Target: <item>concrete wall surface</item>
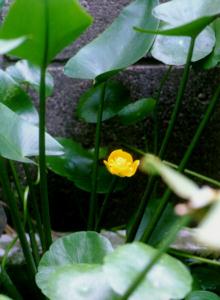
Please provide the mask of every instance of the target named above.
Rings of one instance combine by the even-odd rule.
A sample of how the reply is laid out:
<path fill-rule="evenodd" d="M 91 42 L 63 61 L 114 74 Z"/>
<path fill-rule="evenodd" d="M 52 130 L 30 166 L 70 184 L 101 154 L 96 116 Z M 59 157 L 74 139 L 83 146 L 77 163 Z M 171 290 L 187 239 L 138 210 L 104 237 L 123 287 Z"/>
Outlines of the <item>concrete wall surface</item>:
<path fill-rule="evenodd" d="M 63 73 L 63 67 L 67 60 L 71 57 L 84 45 L 90 41 L 106 28 L 119 13 L 124 6 L 131 2 L 130 0 L 82 0 L 81 2 L 94 17 L 94 23 L 84 35 L 73 45 L 64 50 L 48 68 L 55 78 L 55 90 L 53 96 L 48 99 L 47 106 L 47 129 L 53 136 L 66 136 L 80 142 L 86 147 L 94 146 L 94 137 L 95 127 L 78 121 L 74 116 L 76 105 L 79 98 L 92 83 L 88 81 L 76 80 L 66 77 Z M 220 72 L 218 68 L 207 72 L 191 70 L 190 78 L 184 98 L 184 104 L 179 115 L 173 136 L 167 152 L 167 159 L 178 164 L 182 157 L 204 112 L 216 85 L 220 83 Z M 188 168 L 216 179 L 220 181 L 220 105 L 219 103 L 208 126 L 195 150 L 189 163 Z M 146 58 L 116 76 L 129 88 L 133 100 L 153 95 L 167 67 L 150 58 Z M 62 220 L 69 220 L 69 224 L 74 223 L 73 219 L 78 217 L 79 211 L 74 208 L 79 198 L 86 205 L 87 198 L 86 193 L 79 191 L 73 187 L 71 183 L 67 183 L 51 173 L 49 177 L 50 189 L 50 199 L 56 210 L 60 210 L 59 218 L 52 213 L 55 230 L 59 225 L 65 230 L 71 229 L 71 225 L 66 226 Z M 102 145 L 108 145 L 115 147 L 123 142 L 139 147 L 143 147 L 143 136 L 145 132 L 151 137 L 152 124 L 148 121 L 134 126 L 122 126 L 113 119 L 105 122 L 103 126 Z M 171 114 L 183 68 L 174 68 L 169 79 L 166 84 L 162 93 L 159 106 L 160 126 L 160 142 L 161 142 Z M 112 214 L 106 217 L 106 225 L 111 223 L 111 218 L 115 218 L 117 224 L 121 224 L 126 220 L 139 200 L 134 200 L 143 192 L 138 178 L 132 190 L 115 195 L 111 205 Z M 3 65 L 8 65 L 13 63 L 10 59 L 4 58 Z M 7 10 L 7 5 L 4 9 L 4 14 Z M 62 209 L 60 204 L 62 198 Z M 134 195 L 132 200 L 131 193 Z"/>

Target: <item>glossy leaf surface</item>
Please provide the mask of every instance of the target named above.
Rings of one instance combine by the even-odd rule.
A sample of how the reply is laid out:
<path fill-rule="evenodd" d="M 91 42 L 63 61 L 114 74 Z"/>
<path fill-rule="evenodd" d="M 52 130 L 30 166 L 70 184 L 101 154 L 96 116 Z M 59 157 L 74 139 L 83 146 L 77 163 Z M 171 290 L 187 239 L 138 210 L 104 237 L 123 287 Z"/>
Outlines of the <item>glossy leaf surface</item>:
<path fill-rule="evenodd" d="M 187 296 L 185 300 L 220 300 L 220 298 L 215 294 L 211 292 L 207 291 L 194 291 L 192 292 Z"/>
<path fill-rule="evenodd" d="M 10 75 L 5 72 L 1 70 L 0 71 L 0 101 L 8 107 L 22 118 L 27 121 L 34 124 L 38 124 L 39 119 L 37 110 L 36 110 L 31 101 L 31 100 L 27 94 L 21 89 L 19 85 Z"/>
<path fill-rule="evenodd" d="M 94 156 L 92 152 L 83 148 L 81 145 L 71 140 L 63 138 L 59 138 L 58 140 L 64 148 L 64 155 L 55 157 L 47 157 L 47 162 L 48 168 L 57 174 L 65 177 L 74 182 L 77 187 L 86 191 L 90 192 L 92 187 L 91 184 L 92 172 L 93 158 Z M 109 189 L 112 180 L 112 176 L 103 165 L 99 167 L 98 183 L 98 187 L 97 189 L 98 193 L 106 193 Z M 116 190 L 123 188 L 125 184 L 125 180 L 120 179 L 116 187 Z"/>
<path fill-rule="evenodd" d="M 33 63 L 41 66 L 44 61 L 44 57 L 47 51 L 46 63 L 48 63 L 65 47 L 79 37 L 82 32 L 91 24 L 91 18 L 80 5 L 77 0 L 72 1 L 68 0 L 16 0 L 11 6 L 0 31 L 0 38 L 11 39 L 22 36 L 26 36 L 28 40 L 18 48 L 10 52 L 10 54 L 26 59 Z M 46 46 L 45 39 L 49 40 Z"/>
<path fill-rule="evenodd" d="M 122 124 L 126 124 L 126 125 L 135 123 L 142 120 L 147 117 L 148 117 L 153 114 L 152 113 L 154 109 L 157 101 L 152 98 L 147 98 L 145 99 L 141 99 L 133 103 L 131 103 L 122 109 L 118 114 L 118 116 Z"/>
<path fill-rule="evenodd" d="M 51 299 L 75 299 L 72 295 L 78 295 L 79 299 L 88 299 L 88 291 L 94 296 L 90 299 L 99 299 L 100 293 L 95 288 L 100 280 L 100 288 L 104 294 L 109 295 L 110 290 L 102 272 L 101 265 L 105 256 L 113 250 L 111 243 L 104 237 L 94 232 L 78 232 L 66 236 L 55 241 L 50 248 L 44 255 L 40 262 L 36 279 L 37 284 L 43 292 L 46 295 Z M 103 299 L 110 300 L 115 298 L 107 297 Z"/>
<path fill-rule="evenodd" d="M 117 17 L 110 27 L 106 29 L 103 33 L 90 43 L 84 47 L 71 59 L 69 61 L 65 67 L 65 74 L 70 77 L 85 79 L 93 79 L 102 74 L 106 74 L 107 77 L 136 62 L 148 52 L 154 40 L 154 36 L 151 35 L 147 36 L 142 36 L 133 30 L 133 26 L 137 26 L 154 30 L 156 30 L 159 22 L 152 15 L 152 9 L 158 4 L 158 0 L 136 0 L 122 10 L 121 14 Z"/>
<path fill-rule="evenodd" d="M 166 64 L 171 65 L 184 65 L 186 62 L 188 52 L 190 44 L 190 37 L 182 36 L 170 36 L 158 35 L 155 40 L 154 44 L 151 51 L 152 56 L 156 59 Z M 213 48 L 215 45 L 215 35 L 213 29 L 209 26 L 201 32 L 196 39 L 194 48 L 193 52 L 192 61 L 194 62 L 200 60 L 205 57 L 212 52 Z M 165 26 L 161 28 L 167 28 Z"/>
<path fill-rule="evenodd" d="M 220 63 L 220 19 L 218 19 L 213 23 L 213 27 L 215 31 L 216 41 L 216 43 L 213 51 L 207 58 L 203 63 L 203 67 L 206 69 L 208 69 L 212 68 L 216 66 Z"/>
<path fill-rule="evenodd" d="M 190 274 L 186 267 L 178 260 L 166 254 L 165 254 L 151 270 L 140 285 L 129 298 L 129 300 L 138 300 L 142 299 L 149 300 L 182 299 L 188 294 L 191 289 L 192 279 Z M 104 271 L 111 286 L 116 293 L 123 295 L 134 281 L 136 277 L 152 259 L 156 254 L 158 250 L 155 249 L 142 243 L 134 242 L 134 243 L 125 245 L 117 248 L 115 251 L 107 256 L 104 261 Z"/>
<path fill-rule="evenodd" d="M 0 117 L 1 121 L 0 132 L 0 155 L 6 158 L 17 161 L 24 162 L 30 162 L 32 161 L 26 157 L 32 156 L 36 156 L 39 154 L 39 150 L 38 127 L 31 124 L 30 122 L 26 121 L 21 117 L 15 113 L 6 106 L 0 102 Z M 46 134 L 46 151 L 47 155 L 61 155 L 63 152 L 62 146 L 54 139 L 50 135 Z"/>
<path fill-rule="evenodd" d="M 106 83 L 105 96 L 103 114 L 102 121 L 107 120 L 114 116 L 126 105 L 130 102 L 128 90 L 118 81 L 110 81 Z M 90 88 L 85 94 L 84 93 L 81 97 L 77 107 L 77 116 L 81 119 L 89 123 L 97 123 L 97 116 L 103 88 L 102 84 L 100 84 Z"/>
<path fill-rule="evenodd" d="M 0 39 L 0 55 L 6 54 L 7 52 L 11 51 L 16 48 L 22 44 L 26 41 L 26 38 L 24 37 L 19 37 L 21 38 L 9 39 Z"/>
<path fill-rule="evenodd" d="M 39 92 L 40 80 L 40 68 L 32 64 L 25 60 L 20 60 L 22 61 L 18 61 L 15 65 L 9 66 L 6 70 L 6 71 L 14 80 L 20 84 L 27 84 L 34 88 L 37 92 Z M 54 85 L 53 79 L 51 75 L 47 71 L 46 78 L 46 95 L 49 96 L 52 94 Z"/>

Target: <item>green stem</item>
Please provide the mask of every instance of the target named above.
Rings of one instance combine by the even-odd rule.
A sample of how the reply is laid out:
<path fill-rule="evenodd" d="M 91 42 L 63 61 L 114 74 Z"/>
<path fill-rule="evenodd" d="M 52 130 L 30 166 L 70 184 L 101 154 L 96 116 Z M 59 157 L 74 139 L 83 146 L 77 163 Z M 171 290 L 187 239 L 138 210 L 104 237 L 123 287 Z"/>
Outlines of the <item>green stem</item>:
<path fill-rule="evenodd" d="M 43 252 L 47 251 L 46 250 L 46 244 L 44 230 L 43 232 L 41 217 L 38 205 L 38 203 L 34 187 L 31 177 L 29 169 L 27 165 L 25 164 L 23 164 L 23 166 L 25 173 L 28 185 L 30 190 L 30 194 L 31 202 L 33 210 L 33 214 L 36 221 L 37 228 L 41 242 L 41 244 Z"/>
<path fill-rule="evenodd" d="M 98 219 L 97 220 L 95 228 L 96 231 L 99 231 L 99 228 L 104 215 L 108 206 L 109 202 L 109 200 L 110 196 L 114 190 L 117 183 L 118 177 L 116 176 L 114 176 L 110 185 L 109 188 L 108 192 L 107 192 L 103 201 L 102 207 L 101 207 Z"/>
<path fill-rule="evenodd" d="M 4 159 L 0 158 L 0 178 L 3 189 L 4 195 L 10 210 L 13 222 L 18 235 L 25 258 L 26 259 L 29 275 L 34 281 L 35 272 L 36 274 L 36 269 L 33 257 L 30 250 L 28 242 L 26 237 L 24 228 L 20 217 L 19 212 L 13 193 L 12 193 L 9 180 L 4 163 Z"/>
<path fill-rule="evenodd" d="M 27 220 L 29 230 L 28 232 L 29 234 L 32 251 L 34 258 L 36 266 L 37 265 L 39 261 L 39 256 L 36 239 L 35 235 L 33 235 L 33 228 L 31 219 L 28 211 L 27 204 L 27 200 L 28 194 L 26 198 L 25 195 L 25 194 L 21 185 L 15 166 L 14 163 L 15 162 L 9 161 L 13 177 L 18 195 L 19 198 L 22 206 L 23 206 L 24 210 L 23 214 L 24 222 L 23 220 L 24 226 L 25 229 L 26 223 Z"/>
<path fill-rule="evenodd" d="M 177 250 L 173 249 L 169 249 L 168 253 L 172 255 L 176 255 L 175 256 L 184 258 L 191 259 L 198 261 L 198 263 L 202 263 L 212 265 L 214 265 L 219 267 L 220 265 L 220 261 L 208 259 L 203 257 L 197 256 L 192 254 Z"/>
<path fill-rule="evenodd" d="M 195 38 L 191 38 L 191 40 L 188 52 L 186 63 L 184 70 L 183 77 L 182 77 L 178 91 L 174 109 L 168 126 L 165 136 L 163 140 L 162 145 L 159 152 L 159 158 L 163 158 L 169 141 L 178 115 L 179 110 L 181 106 L 183 97 L 188 79 L 189 75 L 191 61 L 195 42 Z"/>
<path fill-rule="evenodd" d="M 134 281 L 130 286 L 125 293 L 120 299 L 123 300 L 127 300 L 134 292 L 142 282 L 146 276 L 152 268 L 161 258 L 164 253 L 168 250 L 170 245 L 175 239 L 177 234 L 181 228 L 187 225 L 190 219 L 187 215 L 176 222 L 172 228 L 165 241 L 161 249 L 155 254 L 150 263 L 148 263 L 140 274 L 136 277 Z"/>
<path fill-rule="evenodd" d="M 166 82 L 169 77 L 172 70 L 172 66 L 169 66 L 167 70 L 163 76 L 158 89 L 154 97 L 153 97 L 156 101 L 156 103 L 155 108 L 153 113 L 154 125 L 153 135 L 154 137 L 154 151 L 153 151 L 155 155 L 157 154 L 158 150 L 158 134 L 159 130 L 158 117 L 158 106 L 161 94 L 161 93 Z"/>
<path fill-rule="evenodd" d="M 204 116 L 201 121 L 193 138 L 177 170 L 181 172 L 184 170 L 197 143 L 210 118 L 213 112 L 220 95 L 220 85 L 219 85 L 216 90 L 214 95 L 209 103 L 206 111 Z M 172 192 L 169 188 L 167 188 L 154 214 L 150 223 L 146 229 L 141 239 L 142 241 L 147 242 L 151 236 L 155 227 L 163 212 Z"/>
<path fill-rule="evenodd" d="M 1 270 L 0 273 L 0 282 L 6 291 L 8 295 L 14 299 L 19 300 L 23 300 L 23 298 L 19 292 L 16 287 L 13 283 L 9 276 L 5 270 Z"/>
<path fill-rule="evenodd" d="M 104 104 L 106 87 L 106 82 L 105 82 L 103 83 L 102 84 L 102 89 L 99 106 L 97 118 L 96 132 L 95 137 L 95 146 L 94 159 L 92 177 L 92 188 L 90 200 L 89 216 L 88 221 L 88 230 L 93 230 L 95 226 L 95 222 L 97 203 L 97 185 L 98 169 L 99 153 L 101 134 L 102 120 Z"/>
<path fill-rule="evenodd" d="M 191 175 L 196 178 L 200 179 L 204 181 L 214 185 L 218 187 L 220 187 L 220 182 L 211 178 L 198 173 L 188 169 L 184 169 L 183 172 L 189 175 Z M 163 161 L 166 165 L 171 166 L 173 168 L 178 169 L 178 166 L 174 164 L 167 161 Z"/>

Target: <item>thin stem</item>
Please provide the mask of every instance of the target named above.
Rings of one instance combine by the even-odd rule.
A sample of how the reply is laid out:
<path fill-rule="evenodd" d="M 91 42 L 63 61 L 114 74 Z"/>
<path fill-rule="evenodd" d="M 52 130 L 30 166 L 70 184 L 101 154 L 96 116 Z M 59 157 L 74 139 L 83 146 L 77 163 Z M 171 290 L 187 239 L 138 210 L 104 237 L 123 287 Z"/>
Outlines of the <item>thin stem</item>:
<path fill-rule="evenodd" d="M 189 175 L 191 175 L 196 178 L 200 179 L 211 184 L 216 185 L 214 186 L 220 187 L 220 182 L 216 180 L 211 178 L 198 173 L 188 169 L 184 169 L 183 172 Z M 167 161 L 163 161 L 166 165 L 171 166 L 173 168 L 178 169 L 178 166 L 174 164 Z"/>
<path fill-rule="evenodd" d="M 94 160 L 93 164 L 92 181 L 92 188 L 90 200 L 89 216 L 88 221 L 88 230 L 93 230 L 95 225 L 95 221 L 97 204 L 97 184 L 98 170 L 99 152 L 101 135 L 102 119 L 104 105 L 106 86 L 106 82 L 105 82 L 103 83 L 102 84 L 102 90 L 100 98 L 99 108 L 98 110 L 97 121 L 95 139 L 95 145 Z"/>
<path fill-rule="evenodd" d="M 184 170 L 197 143 L 210 118 L 219 99 L 220 93 L 220 85 L 219 85 L 216 90 L 211 100 L 208 105 L 207 109 L 204 116 L 201 121 L 193 138 L 177 170 L 181 172 Z M 167 188 L 154 214 L 150 223 L 146 229 L 141 239 L 142 241 L 147 242 L 151 236 L 155 227 L 163 212 L 172 192 L 169 188 Z"/>
<path fill-rule="evenodd" d="M 220 264 L 220 261 L 209 259 L 195 255 L 181 251 L 180 251 L 173 249 L 169 249 L 168 253 L 176 256 L 179 257 L 190 259 L 192 259 L 198 261 L 198 263 L 202 263 L 212 265 L 218 266 L 219 268 Z"/>
<path fill-rule="evenodd" d="M 28 214 L 27 219 L 29 229 L 29 233 L 30 241 L 31 246 L 33 255 L 36 265 L 38 265 L 40 260 L 40 256 L 39 254 L 38 247 L 36 239 L 35 232 L 33 226 L 32 221 L 29 215 Z"/>
<path fill-rule="evenodd" d="M 163 158 L 169 141 L 175 124 L 182 101 L 185 90 L 189 75 L 190 66 L 193 53 L 194 46 L 195 42 L 195 38 L 191 38 L 191 40 L 189 48 L 186 62 L 182 79 L 181 80 L 177 95 L 177 96 L 174 109 L 168 126 L 165 136 L 163 140 L 162 145 L 159 152 L 159 158 Z"/>
<path fill-rule="evenodd" d="M 40 213 L 38 205 L 38 203 L 34 187 L 31 177 L 29 169 L 27 165 L 25 164 L 23 164 L 23 166 L 25 173 L 30 192 L 31 202 L 33 210 L 33 214 L 36 221 L 37 229 L 41 242 L 41 244 L 43 252 L 47 251 L 46 250 L 46 248 L 45 235 L 42 226 L 41 216 Z"/>
<path fill-rule="evenodd" d="M 19 292 L 16 287 L 13 283 L 9 276 L 5 270 L 1 270 L 0 275 L 0 282 L 3 286 L 6 291 L 7 291 L 8 295 L 14 299 L 19 300 L 23 300 L 23 298 Z"/>
<path fill-rule="evenodd" d="M 114 176 L 110 185 L 109 188 L 108 192 L 107 192 L 103 201 L 102 207 L 101 207 L 100 211 L 99 216 L 96 223 L 95 230 L 98 231 L 102 220 L 108 206 L 109 202 L 110 195 L 111 195 L 114 190 L 117 183 L 118 178 L 115 176 Z"/>
<path fill-rule="evenodd" d="M 189 220 L 190 220 L 188 216 L 184 216 L 186 217 L 183 217 L 174 224 L 161 249 L 155 254 L 150 263 L 148 263 L 140 274 L 136 277 L 134 281 L 130 286 L 125 293 L 120 299 L 123 300 L 127 300 L 134 292 L 142 282 L 146 276 L 152 268 L 161 258 L 164 253 L 168 250 L 170 245 L 175 239 L 177 234 L 181 228 L 187 224 L 188 224 Z"/>
<path fill-rule="evenodd" d="M 2 186 L 5 198 L 10 209 L 11 214 L 14 225 L 21 243 L 21 246 L 27 263 L 28 273 L 29 271 L 29 276 L 33 279 L 36 272 L 36 269 L 33 257 L 30 250 L 28 242 L 26 237 L 24 228 L 20 217 L 18 208 L 16 204 L 16 201 L 13 194 L 11 190 L 10 184 L 7 172 L 4 164 L 4 160 L 0 157 L 0 179 Z"/>
<path fill-rule="evenodd" d="M 172 70 L 172 66 L 169 66 L 167 70 L 163 76 L 158 89 L 153 98 L 157 101 L 156 102 L 155 108 L 153 113 L 154 127 L 153 131 L 154 141 L 154 151 L 153 151 L 155 155 L 157 154 L 158 150 L 158 134 L 159 130 L 158 113 L 158 106 L 161 94 L 161 93 L 166 82 L 169 77 Z"/>

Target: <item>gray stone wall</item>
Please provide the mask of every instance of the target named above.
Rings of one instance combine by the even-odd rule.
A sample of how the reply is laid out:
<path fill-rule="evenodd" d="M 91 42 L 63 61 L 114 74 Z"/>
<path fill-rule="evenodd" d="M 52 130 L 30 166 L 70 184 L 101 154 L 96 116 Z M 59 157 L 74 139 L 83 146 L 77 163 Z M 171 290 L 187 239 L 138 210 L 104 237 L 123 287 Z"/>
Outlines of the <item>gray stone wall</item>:
<path fill-rule="evenodd" d="M 81 123 L 73 117 L 77 101 L 84 91 L 91 85 L 91 81 L 74 80 L 66 77 L 63 73 L 63 67 L 67 60 L 81 48 L 106 28 L 119 13 L 122 8 L 132 1 L 126 0 L 81 0 L 82 3 L 94 17 L 94 23 L 86 33 L 74 44 L 63 51 L 50 66 L 50 70 L 55 80 L 55 90 L 53 96 L 48 99 L 47 106 L 47 126 L 50 133 L 56 136 L 64 136 L 72 138 L 80 142 L 86 147 L 93 146 L 95 126 Z M 220 83 L 220 71 L 216 69 L 208 72 L 199 72 L 192 70 L 184 99 L 184 104 L 179 115 L 175 131 L 167 152 L 167 159 L 175 163 L 179 163 L 187 146 L 190 141 L 216 85 Z M 220 180 L 220 103 L 216 109 L 213 117 L 200 142 L 197 146 L 189 163 L 188 168 L 202 173 L 213 178 Z M 145 58 L 133 66 L 122 72 L 117 76 L 130 90 L 133 100 L 145 97 L 152 96 L 160 81 L 167 67 L 149 58 Z M 150 138 L 151 125 L 148 121 L 134 126 L 127 127 L 117 124 L 114 119 L 106 122 L 103 126 L 102 144 L 116 147 L 122 142 L 129 143 L 138 147 L 143 147 L 143 136 L 146 131 Z M 52 203 L 54 197 L 62 198 L 62 205 L 66 208 L 65 212 L 61 210 L 62 219 L 74 220 L 79 210 L 73 211 L 74 201 L 87 202 L 86 194 L 77 190 L 62 180 L 50 174 L 51 194 L 50 198 Z M 162 94 L 159 107 L 160 120 L 160 141 L 161 141 L 169 120 L 177 91 L 178 85 L 183 71 L 182 68 L 174 68 L 170 78 L 166 84 Z M 124 222 L 137 204 L 135 199 L 141 194 L 142 188 L 140 182 L 145 181 L 138 176 L 135 184 L 130 191 L 115 196 L 111 205 L 113 213 L 106 220 L 107 225 L 111 218 L 116 218 L 119 225 Z M 4 64 L 11 64 L 10 60 L 4 58 Z M 54 205 L 59 209 L 59 198 Z M 54 223 L 58 222 L 56 217 Z"/>

